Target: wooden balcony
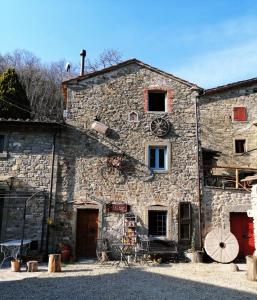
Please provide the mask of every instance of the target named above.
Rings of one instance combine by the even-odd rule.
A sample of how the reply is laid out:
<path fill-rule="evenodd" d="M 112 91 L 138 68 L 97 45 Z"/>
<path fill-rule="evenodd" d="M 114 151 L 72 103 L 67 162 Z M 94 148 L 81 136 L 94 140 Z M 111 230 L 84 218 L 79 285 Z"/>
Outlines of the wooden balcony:
<path fill-rule="evenodd" d="M 216 187 L 226 189 L 240 189 L 249 192 L 251 191 L 252 184 L 257 181 L 257 169 L 253 168 L 237 167 L 238 166 L 233 167 L 229 166 L 204 166 L 204 186 Z"/>

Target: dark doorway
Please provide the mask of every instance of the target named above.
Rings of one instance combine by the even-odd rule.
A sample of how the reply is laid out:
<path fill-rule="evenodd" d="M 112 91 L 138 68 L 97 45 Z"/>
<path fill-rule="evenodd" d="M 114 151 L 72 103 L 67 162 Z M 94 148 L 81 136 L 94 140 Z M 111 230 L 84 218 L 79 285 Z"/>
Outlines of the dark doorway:
<path fill-rule="evenodd" d="M 93 258 L 96 257 L 96 251 L 98 231 L 98 217 L 99 213 L 98 209 L 79 209 L 77 212 L 77 219 L 76 242 L 76 254 L 77 258 L 85 257 L 89 258 Z"/>
<path fill-rule="evenodd" d="M 234 234 L 238 241 L 239 245 L 239 255 L 237 255 L 241 258 L 245 258 L 245 256 L 249 255 L 253 255 L 254 249 L 255 251 L 254 242 L 253 222 L 253 218 L 248 217 L 246 213 L 230 213 L 230 222 L 231 232 Z"/>
<path fill-rule="evenodd" d="M 167 232 L 167 211 L 148 211 L 148 228 L 149 236 L 166 236 Z"/>

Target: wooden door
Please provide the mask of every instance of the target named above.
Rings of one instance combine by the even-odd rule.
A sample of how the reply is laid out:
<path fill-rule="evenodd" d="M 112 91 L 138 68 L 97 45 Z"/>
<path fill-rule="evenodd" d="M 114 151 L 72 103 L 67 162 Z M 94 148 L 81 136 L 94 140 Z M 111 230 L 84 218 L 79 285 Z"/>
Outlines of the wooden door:
<path fill-rule="evenodd" d="M 248 255 L 252 255 L 255 249 L 254 244 L 254 235 L 253 222 L 253 218 L 249 218 L 246 213 L 231 213 L 230 216 L 230 223 L 231 231 L 236 237 L 238 241 L 239 245 L 239 257 L 244 257 Z"/>
<path fill-rule="evenodd" d="M 77 221 L 76 244 L 76 254 L 77 258 L 84 257 L 96 257 L 96 250 L 98 231 L 98 210 L 96 209 L 79 209 L 77 212 Z"/>

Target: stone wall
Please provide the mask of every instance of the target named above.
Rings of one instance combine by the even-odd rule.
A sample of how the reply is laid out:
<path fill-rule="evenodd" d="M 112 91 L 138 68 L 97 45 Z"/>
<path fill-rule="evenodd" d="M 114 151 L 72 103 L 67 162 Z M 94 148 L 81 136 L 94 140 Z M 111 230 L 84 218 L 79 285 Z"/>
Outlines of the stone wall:
<path fill-rule="evenodd" d="M 257 168 L 257 151 L 253 149 L 257 149 L 257 142 L 256 135 L 257 129 L 253 122 L 256 122 L 257 108 L 256 103 L 257 97 L 256 90 L 257 86 L 251 85 L 249 87 L 241 88 L 236 88 L 226 91 L 216 92 L 211 94 L 207 94 L 201 97 L 200 102 L 200 117 L 201 137 L 202 147 L 211 150 L 220 152 L 220 155 L 217 159 L 217 165 L 235 166 L 244 167 Z M 252 150 L 248 155 L 241 156 L 241 155 L 235 153 L 234 146 L 234 139 L 239 139 L 241 138 L 246 139 L 247 147 L 247 151 Z M 245 106 L 247 109 L 247 121 L 233 121 L 233 107 L 237 106 Z"/>
<path fill-rule="evenodd" d="M 57 239 L 69 241 L 74 246 L 76 238 L 76 209 L 95 206 L 101 207 L 101 204 L 96 205 L 92 199 L 92 195 L 105 203 L 112 201 L 125 202 L 130 204 L 134 212 L 139 216 L 142 226 L 142 232 L 147 233 L 146 222 L 148 208 L 155 205 L 166 207 L 171 218 L 168 223 L 168 238 L 178 240 L 178 205 L 180 201 L 191 201 L 193 208 L 194 225 L 197 229 L 198 202 L 197 195 L 197 161 L 195 129 L 194 95 L 189 85 L 177 79 L 153 71 L 136 64 L 131 64 L 103 74 L 82 80 L 69 82 L 67 86 L 68 99 L 67 103 L 68 117 L 66 121 L 69 126 L 58 140 L 59 170 L 57 186 L 56 220 L 57 226 Z M 171 113 L 160 114 L 144 112 L 144 89 L 164 87 L 173 90 L 172 109 Z M 146 150 L 148 144 L 164 144 L 171 148 L 170 154 L 168 158 L 171 163 L 169 172 L 156 173 L 152 180 L 147 180 L 151 178 L 149 170 L 145 165 L 146 161 Z M 100 174 L 106 165 L 107 156 L 113 153 L 122 153 L 126 154 L 126 163 L 129 167 L 124 182 L 114 182 L 123 175 L 114 175 L 107 179 Z M 120 229 L 122 215 L 111 213 L 106 215 L 103 211 L 103 224 L 100 222 L 105 235 L 115 240 Z M 168 135 L 163 138 L 158 138 L 152 134 L 149 127 L 152 119 L 163 114 L 171 123 L 171 129 Z M 96 115 L 100 117 L 102 122 L 111 128 L 111 134 L 106 137 L 91 130 L 91 125 Z M 139 121 L 134 123 L 128 121 L 129 112 L 137 112 Z"/>
<path fill-rule="evenodd" d="M 0 187 L 2 193 L 4 193 L 4 204 L 2 225 L 1 240 L 20 239 L 22 232 L 22 223 L 24 204 L 25 200 L 35 192 L 41 191 L 45 190 L 47 198 L 49 195 L 51 172 L 52 150 L 52 145 L 53 137 L 52 133 L 33 127 L 22 128 L 22 125 L 14 127 L 10 125 L 9 128 L 1 127 L 1 134 L 6 135 L 6 148 L 7 156 L 0 159 L 0 172 L 1 176 L 12 176 L 11 184 Z M 27 210 L 25 226 L 25 238 L 38 241 L 39 247 L 42 237 L 42 224 L 44 212 L 44 208 L 46 209 L 49 201 L 41 194 L 31 200 L 27 205 Z"/>
<path fill-rule="evenodd" d="M 251 193 L 242 190 L 230 189 L 225 189 L 227 190 L 217 188 L 205 187 L 204 186 L 203 193 L 202 211 L 203 215 L 203 236 L 205 237 L 208 232 L 217 227 L 225 228 L 230 230 L 230 226 L 229 215 L 232 212 L 247 212 L 251 207 Z"/>

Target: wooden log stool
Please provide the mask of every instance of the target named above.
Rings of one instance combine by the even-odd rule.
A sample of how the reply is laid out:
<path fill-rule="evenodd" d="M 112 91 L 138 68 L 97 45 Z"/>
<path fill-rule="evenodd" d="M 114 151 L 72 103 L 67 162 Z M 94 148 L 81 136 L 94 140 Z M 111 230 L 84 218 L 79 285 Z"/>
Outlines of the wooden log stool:
<path fill-rule="evenodd" d="M 27 264 L 27 272 L 37 272 L 38 270 L 38 261 L 28 261 Z"/>
<path fill-rule="evenodd" d="M 48 272 L 50 273 L 57 272 L 61 272 L 61 254 L 50 254 L 49 257 L 48 268 Z"/>
<path fill-rule="evenodd" d="M 247 268 L 247 279 L 251 281 L 256 281 L 257 273 L 257 257 L 253 256 L 246 256 Z"/>

